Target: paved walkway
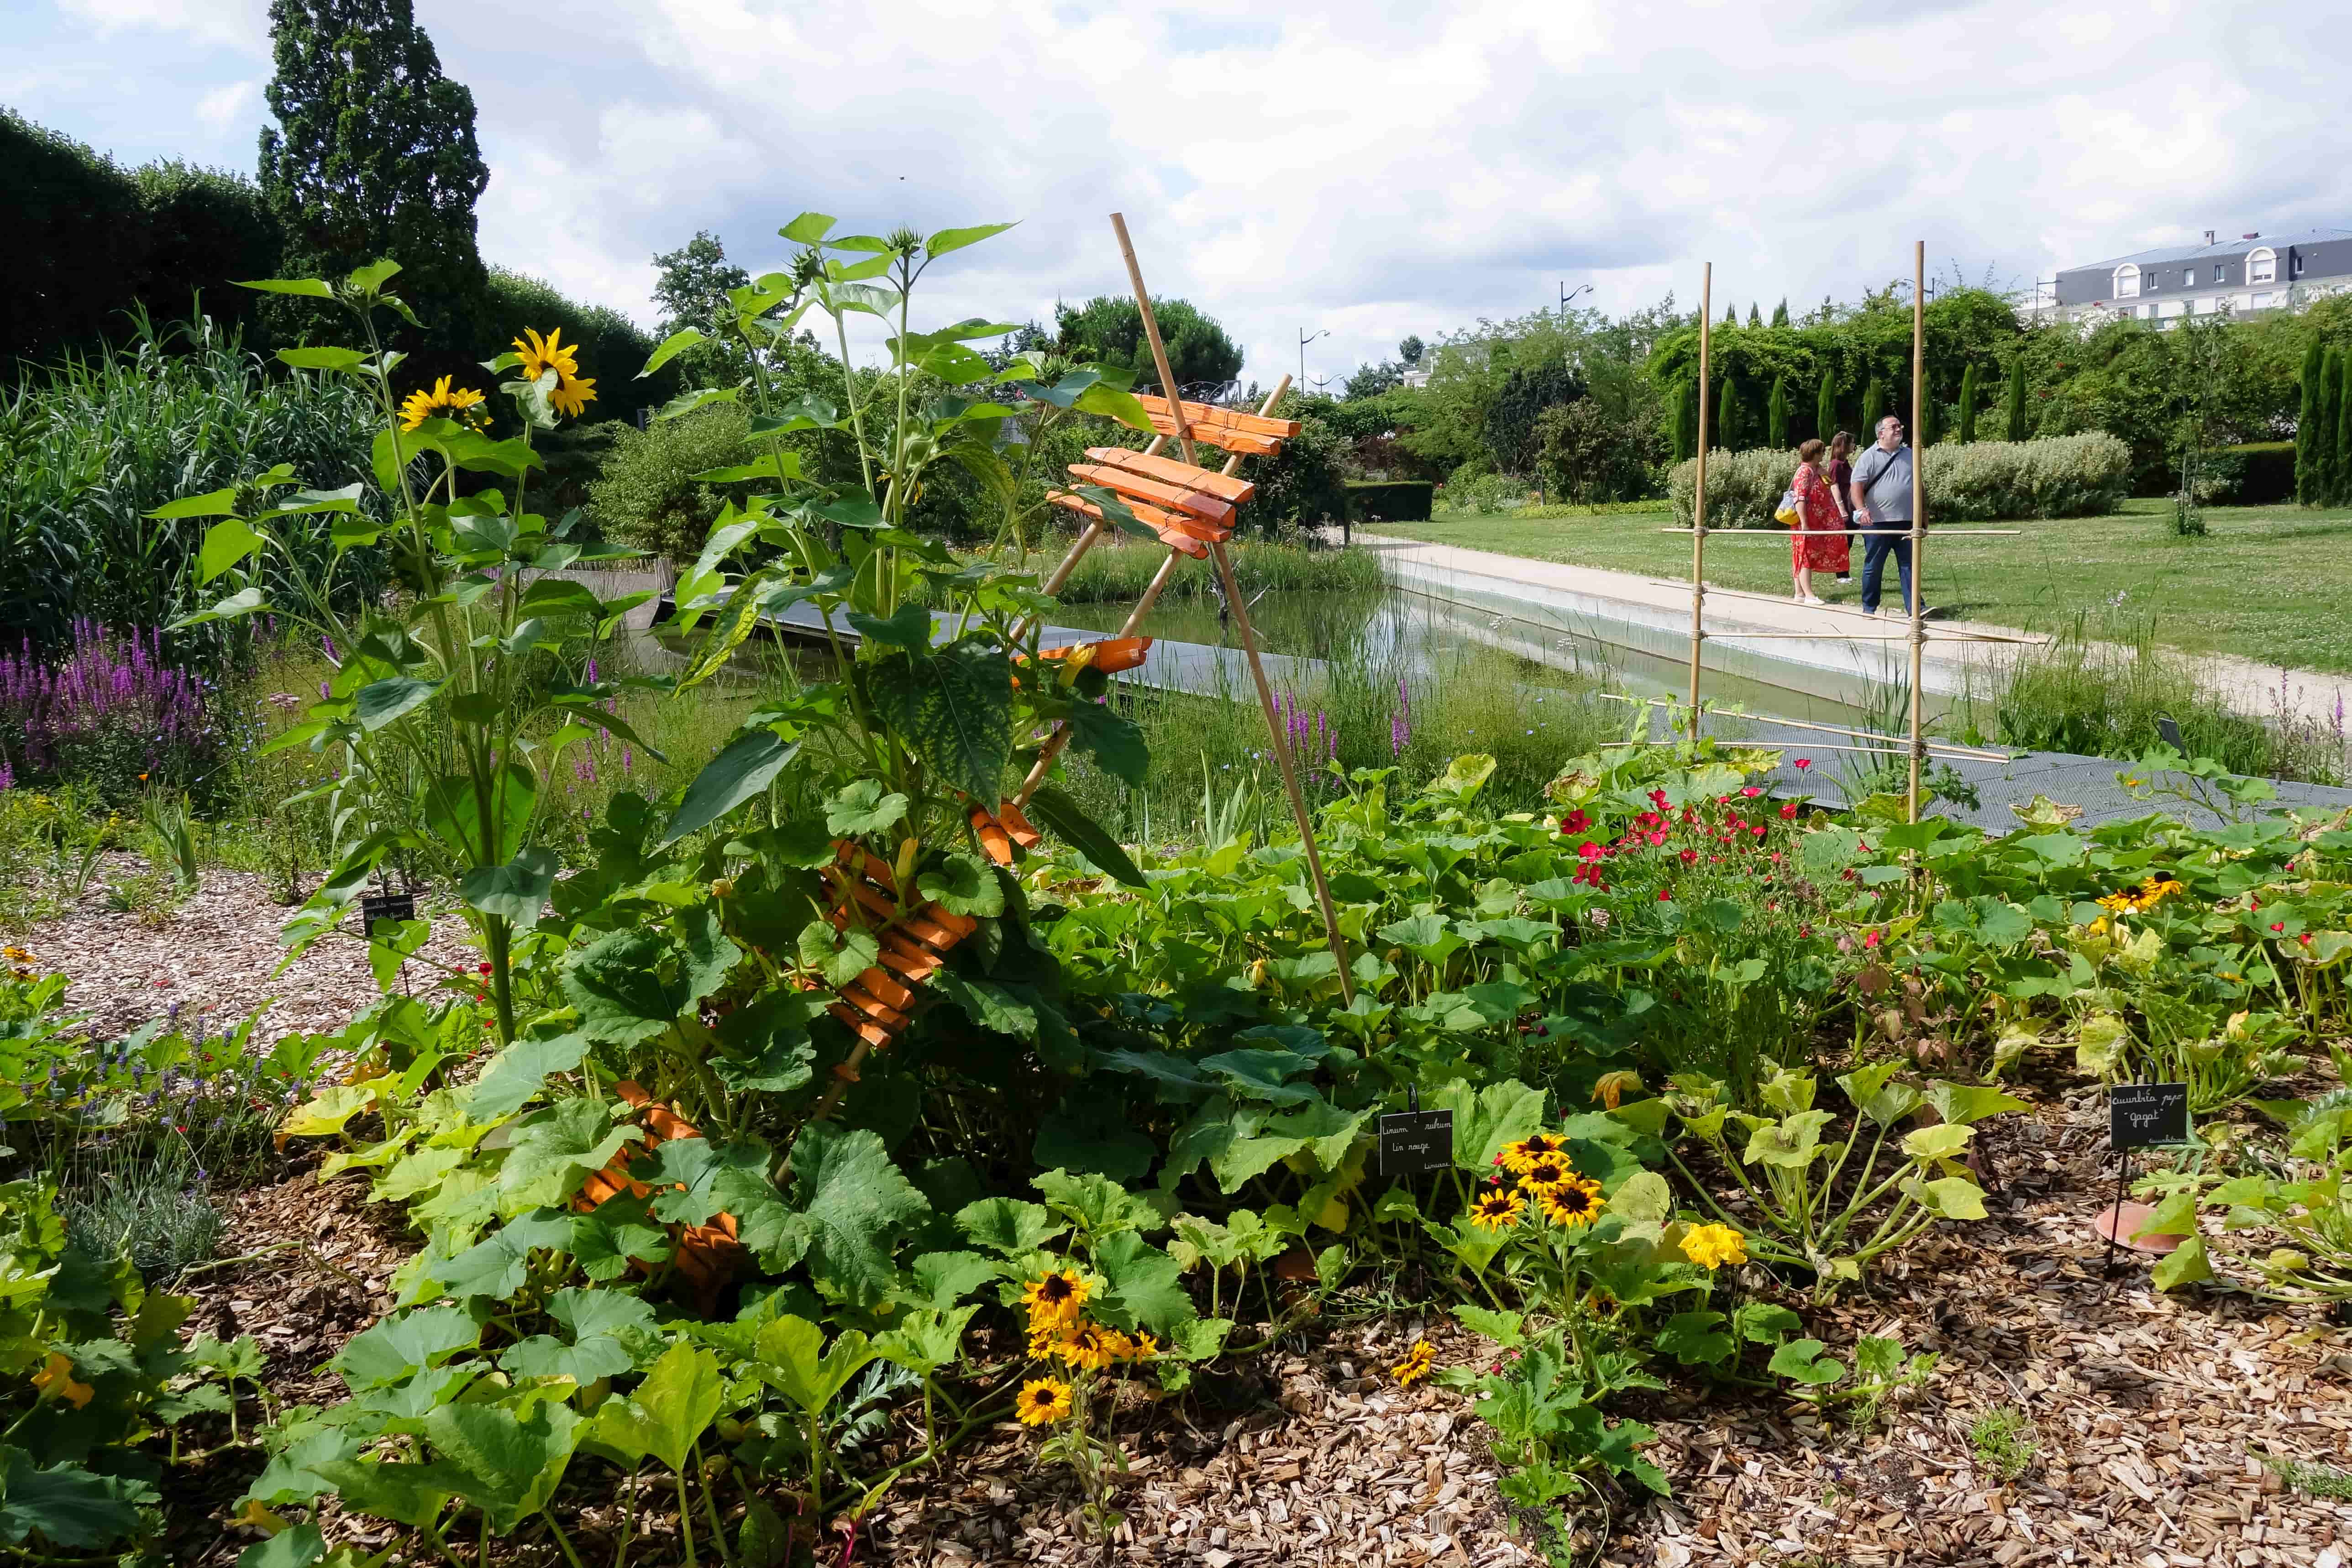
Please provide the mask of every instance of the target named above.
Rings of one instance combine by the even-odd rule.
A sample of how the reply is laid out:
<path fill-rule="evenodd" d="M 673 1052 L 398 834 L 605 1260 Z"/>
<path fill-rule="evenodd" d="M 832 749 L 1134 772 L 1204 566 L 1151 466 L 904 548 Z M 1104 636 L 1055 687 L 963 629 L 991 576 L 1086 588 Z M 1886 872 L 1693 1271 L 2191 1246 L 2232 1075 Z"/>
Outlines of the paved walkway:
<path fill-rule="evenodd" d="M 1357 538 L 1381 553 L 1390 578 L 1402 586 L 1479 609 L 1500 610 L 1567 632 L 1680 659 L 1687 656 L 1691 596 L 1689 582 L 1385 537 L 1359 530 Z M 1708 585 L 1705 598 L 1706 667 L 1782 685 L 1882 682 L 1907 662 L 1907 625 L 1900 619 L 1839 606 L 1809 607 L 1782 597 Z M 2242 658 L 2213 655 L 2197 661 L 2218 695 L 2239 712 L 2272 719 L 2287 718 L 2342 738 L 2352 717 L 2352 677 L 2267 665 Z M 1931 693 L 1956 695 L 1974 685 L 1979 693 L 2033 635 L 2016 629 L 1935 617 L 1930 591 L 1929 639 L 1923 652 L 1923 686 Z"/>

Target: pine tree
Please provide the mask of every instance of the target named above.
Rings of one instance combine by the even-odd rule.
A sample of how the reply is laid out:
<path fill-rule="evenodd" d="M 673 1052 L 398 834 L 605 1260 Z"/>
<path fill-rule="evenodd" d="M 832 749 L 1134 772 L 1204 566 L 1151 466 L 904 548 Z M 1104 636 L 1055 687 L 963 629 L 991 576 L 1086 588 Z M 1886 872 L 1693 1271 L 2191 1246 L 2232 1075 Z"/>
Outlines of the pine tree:
<path fill-rule="evenodd" d="M 2315 423 L 2313 502 L 2320 506 L 2332 505 L 2337 493 L 2339 455 L 2336 439 L 2342 369 L 2340 351 L 2329 347 L 2323 359 Z"/>
<path fill-rule="evenodd" d="M 427 345 L 478 357 L 477 319 L 488 283 L 478 246 L 475 204 L 489 178 L 475 137 L 475 103 L 467 87 L 445 78 L 432 43 L 415 20 L 412 0 L 270 0 L 276 68 L 266 99 L 279 125 L 263 129 L 259 145 L 259 185 L 286 237 L 282 275 L 333 277 L 385 256 L 404 267 L 397 288 L 424 323 Z"/>
<path fill-rule="evenodd" d="M 1860 439 L 1866 444 L 1877 439 L 1877 426 L 1886 413 L 1886 392 L 1882 381 L 1874 377 L 1867 384 L 1863 402 L 1863 429 Z"/>
<path fill-rule="evenodd" d="M 1973 361 L 1965 366 L 1961 389 L 1957 439 L 1961 444 L 1971 444 L 1976 438 L 1978 384 L 1978 367 Z"/>
<path fill-rule="evenodd" d="M 1737 315 L 1736 305 L 1727 303 L 1726 318 L 1723 324 L 1727 327 L 1736 328 L 1738 324 Z"/>
<path fill-rule="evenodd" d="M 1826 442 L 1832 438 L 1838 427 L 1836 385 L 1833 371 L 1824 369 L 1817 393 L 1816 422 L 1816 434 Z"/>
<path fill-rule="evenodd" d="M 1915 413 L 1916 431 L 1912 432 L 1912 439 L 1916 446 L 1922 449 L 1937 443 L 1943 436 L 1940 407 L 1935 396 L 1931 384 L 1923 384 L 1921 391 L 1921 402 Z"/>
<path fill-rule="evenodd" d="M 2298 503 L 2308 506 L 2319 504 L 2319 455 L 2325 441 L 2319 426 L 2323 378 L 2326 369 L 2326 346 L 2315 332 L 2306 349 L 2300 379 L 2301 395 L 2295 441 L 2295 491 Z"/>
<path fill-rule="evenodd" d="M 1787 450 L 1791 447 L 1786 377 L 1778 377 L 1773 382 L 1768 400 L 1766 445 L 1774 450 Z"/>
<path fill-rule="evenodd" d="M 1734 378 L 1727 374 L 1723 379 L 1715 427 L 1711 436 L 1715 450 L 1740 451 L 1739 438 L 1744 433 L 1738 397 Z"/>
<path fill-rule="evenodd" d="M 1785 296 L 1776 308 L 1770 324 L 1775 327 L 1788 327 L 1790 323 L 1790 315 L 1787 299 Z"/>
<path fill-rule="evenodd" d="M 2021 355 L 2012 361 L 2009 381 L 2005 438 L 2011 443 L 2025 441 L 2028 437 L 2025 365 Z"/>
<path fill-rule="evenodd" d="M 1759 306 L 1752 301 L 1749 315 L 1748 325 L 1752 328 L 1759 328 L 1763 324 Z"/>

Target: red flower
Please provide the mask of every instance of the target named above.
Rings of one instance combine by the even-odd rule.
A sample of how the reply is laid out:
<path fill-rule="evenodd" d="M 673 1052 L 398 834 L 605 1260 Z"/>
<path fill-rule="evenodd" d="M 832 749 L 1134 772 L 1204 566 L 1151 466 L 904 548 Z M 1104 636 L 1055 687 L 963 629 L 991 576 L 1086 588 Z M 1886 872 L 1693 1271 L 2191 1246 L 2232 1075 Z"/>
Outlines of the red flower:
<path fill-rule="evenodd" d="M 1669 801 L 1665 791 L 1661 789 L 1656 789 L 1650 792 L 1648 797 L 1654 806 L 1663 810 L 1668 807 Z"/>
<path fill-rule="evenodd" d="M 1579 845 L 1578 852 L 1580 858 L 1589 862 L 1596 861 L 1603 857 L 1606 852 L 1597 841 L 1587 839 Z"/>
<path fill-rule="evenodd" d="M 1811 758 L 1801 758 L 1794 760 L 1793 766 L 1799 769 L 1805 769 L 1811 767 Z"/>
<path fill-rule="evenodd" d="M 2274 923 L 2270 925 L 2270 930 L 2274 933 L 2283 933 L 2284 929 L 2284 923 Z"/>
<path fill-rule="evenodd" d="M 1648 834 L 1648 842 L 1653 847 L 1663 846 L 1666 841 L 1668 835 L 1665 831 L 1660 830 Z"/>
<path fill-rule="evenodd" d="M 1799 810 L 1799 803 L 1795 801 L 1790 801 L 1784 804 L 1780 809 L 1780 815 L 1784 820 L 1792 820 L 1797 816 Z"/>
<path fill-rule="evenodd" d="M 1741 797 L 1752 799 L 1759 796 L 1764 792 L 1760 787 L 1753 786 L 1745 786 L 1740 791 Z"/>
<path fill-rule="evenodd" d="M 1754 837 L 1760 841 L 1766 836 L 1768 831 L 1766 826 L 1762 824 L 1757 824 L 1752 827 L 1751 831 Z"/>
<path fill-rule="evenodd" d="M 478 965 L 478 973 L 487 977 L 492 973 L 492 966 L 486 961 Z"/>
<path fill-rule="evenodd" d="M 1661 887 L 1656 897 L 1659 902 L 1670 902 L 1671 896 L 1669 890 Z"/>
<path fill-rule="evenodd" d="M 1680 852 L 1680 857 L 1684 863 L 1688 864 L 1696 863 L 1697 858 L 1697 852 L 1694 849 L 1687 848 Z"/>
<path fill-rule="evenodd" d="M 2307 932 L 2299 936 L 2298 940 L 2301 944 L 2309 945 L 2313 939 L 2312 935 Z"/>
<path fill-rule="evenodd" d="M 1571 810 L 1561 821 L 1561 831 L 1565 834 L 1573 834 L 1584 831 L 1591 826 L 1591 818 L 1581 808 Z"/>
<path fill-rule="evenodd" d="M 1881 933 L 1874 929 L 1866 934 L 1863 945 L 1865 949 L 1874 948 L 1880 945 L 1882 938 Z"/>
<path fill-rule="evenodd" d="M 1800 937 L 1809 937 L 1811 934 L 1810 925 L 1801 925 L 1800 931 Z"/>

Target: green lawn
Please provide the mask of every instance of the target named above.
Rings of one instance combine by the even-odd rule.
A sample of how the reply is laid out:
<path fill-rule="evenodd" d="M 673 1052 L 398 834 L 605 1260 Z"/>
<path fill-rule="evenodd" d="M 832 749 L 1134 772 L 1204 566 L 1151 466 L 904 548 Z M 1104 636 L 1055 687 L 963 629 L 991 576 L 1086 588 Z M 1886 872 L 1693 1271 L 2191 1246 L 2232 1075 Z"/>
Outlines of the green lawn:
<path fill-rule="evenodd" d="M 1927 541 L 1926 591 L 1929 603 L 1958 618 L 2042 630 L 2053 629 L 2087 612 L 2094 634 L 2122 637 L 2137 622 L 2153 622 L 2157 641 L 2190 651 L 2227 653 L 2299 668 L 2352 673 L 2352 508 L 2319 510 L 2291 507 L 2207 508 L 2208 537 L 2181 538 L 2169 532 L 2170 502 L 2137 499 L 2111 517 L 1981 526 L 2019 528 L 2020 538 L 1958 538 Z M 1668 578 L 1688 579 L 1691 537 L 1656 531 L 1673 520 L 1661 510 L 1536 517 L 1444 513 L 1428 523 L 1383 525 L 1380 532 L 1423 540 Z M 1770 538 L 1709 537 L 1706 576 L 1717 586 L 1786 593 L 1790 584 L 1786 534 Z M 1860 540 L 1853 552 L 1857 581 L 1843 588 L 1816 577 L 1817 591 L 1834 602 L 1858 599 Z"/>

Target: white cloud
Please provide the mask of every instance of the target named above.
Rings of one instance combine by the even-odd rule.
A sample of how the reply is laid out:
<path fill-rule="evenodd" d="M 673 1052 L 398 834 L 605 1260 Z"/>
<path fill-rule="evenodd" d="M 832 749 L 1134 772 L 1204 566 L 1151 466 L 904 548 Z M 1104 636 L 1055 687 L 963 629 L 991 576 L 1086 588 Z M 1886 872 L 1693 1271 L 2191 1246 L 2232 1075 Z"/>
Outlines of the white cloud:
<path fill-rule="evenodd" d="M 938 0 L 878 11 L 866 0 L 570 0 L 558 21 L 511 0 L 418 0 L 448 73 L 473 88 L 493 180 L 481 209 L 486 254 L 646 319 L 652 254 L 711 227 L 753 268 L 782 258 L 774 227 L 803 207 L 837 213 L 849 231 L 1023 218 L 1020 229 L 941 264 L 930 308 L 1019 319 L 1126 283 L 1104 214 L 1125 211 L 1152 287 L 1190 298 L 1225 321 L 1265 381 L 1296 365 L 1297 329 L 1332 329 L 1309 352 L 1309 373 L 1339 377 L 1402 338 L 1540 308 L 1566 279 L 1610 310 L 1696 293 L 1701 261 L 1716 262 L 1716 307 L 1849 297 L 1908 271 L 1912 239 L 1926 240 L 1931 266 L 2016 280 L 2201 231 L 2352 224 L 2352 173 L 2330 152 L 2352 31 L 2219 7 L 2094 0 L 2060 13 L 2028 0 L 1961 0 L 1895 13 L 1856 4 L 1622 5 L 1593 0 L 1457 0 L 1443 8 L 1379 0 L 1044 5 Z M 261 0 L 59 0 L 79 21 L 48 41 L 68 76 L 151 35 L 258 39 Z M 252 66 L 199 80 L 171 53 L 130 51 L 143 103 L 194 138 L 250 105 L 227 94 Z"/>
<path fill-rule="evenodd" d="M 229 82 L 201 95 L 194 105 L 195 119 L 208 131 L 216 135 L 227 132 L 244 120 L 257 121 L 262 113 L 261 79 Z"/>

